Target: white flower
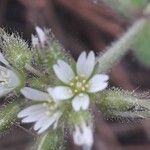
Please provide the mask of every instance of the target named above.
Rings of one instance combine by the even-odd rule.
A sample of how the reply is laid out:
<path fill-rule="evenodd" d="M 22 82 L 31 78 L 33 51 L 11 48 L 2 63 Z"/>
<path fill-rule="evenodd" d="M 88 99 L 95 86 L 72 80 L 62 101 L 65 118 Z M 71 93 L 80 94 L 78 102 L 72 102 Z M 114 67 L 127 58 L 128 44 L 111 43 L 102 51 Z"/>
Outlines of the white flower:
<path fill-rule="evenodd" d="M 19 87 L 20 81 L 20 80 L 16 73 L 12 70 L 8 62 L 4 57 L 2 53 L 0 53 L 0 63 L 1 63 L 7 67 L 5 67 L 0 65 L 0 97 L 1 97 L 9 93 L 14 90 L 18 85 Z"/>
<path fill-rule="evenodd" d="M 82 123 L 80 127 L 79 126 L 75 126 L 75 131 L 73 132 L 73 136 L 74 144 L 81 146 L 83 146 L 84 149 L 89 150 L 92 148 L 93 143 L 94 139 L 93 138 L 93 134 L 92 127 L 89 125 L 84 124 L 86 123 Z"/>
<path fill-rule="evenodd" d="M 41 45 L 42 49 L 45 45 L 47 41 L 47 37 L 43 30 L 39 27 L 38 26 L 35 28 L 37 35 L 38 36 L 31 35 L 31 38 L 33 47 L 38 47 L 38 49 Z"/>
<path fill-rule="evenodd" d="M 108 86 L 108 82 L 107 82 L 109 78 L 107 75 L 103 74 L 93 74 L 95 66 L 95 57 L 94 52 L 91 51 L 88 55 L 89 56 L 86 56 L 86 52 L 82 52 L 77 61 L 76 67 L 76 71 L 74 72 L 70 66 L 65 62 L 62 60 L 58 60 L 56 64 L 53 66 L 54 71 L 57 76 L 65 85 L 63 86 L 59 86 L 52 88 L 48 88 L 48 92 L 51 94 L 54 99 L 58 101 L 70 99 L 71 97 L 72 101 L 72 105 L 75 111 L 79 111 L 81 109 L 86 110 L 89 106 L 90 101 L 89 94 L 91 93 L 95 93 L 103 90 Z"/>
<path fill-rule="evenodd" d="M 41 103 L 35 104 L 33 105 L 28 107 L 23 110 L 18 114 L 18 118 L 23 118 L 22 121 L 24 123 L 28 123 L 35 122 L 34 129 L 34 130 L 38 131 L 39 134 L 43 132 L 48 129 L 52 124 L 55 129 L 57 126 L 57 124 L 59 119 L 62 114 L 60 110 L 58 110 L 58 104 L 53 101 L 51 97 L 50 97 L 48 93 L 36 90 L 28 87 L 23 87 L 25 88 L 21 89 L 21 93 L 28 99 L 39 102 Z"/>

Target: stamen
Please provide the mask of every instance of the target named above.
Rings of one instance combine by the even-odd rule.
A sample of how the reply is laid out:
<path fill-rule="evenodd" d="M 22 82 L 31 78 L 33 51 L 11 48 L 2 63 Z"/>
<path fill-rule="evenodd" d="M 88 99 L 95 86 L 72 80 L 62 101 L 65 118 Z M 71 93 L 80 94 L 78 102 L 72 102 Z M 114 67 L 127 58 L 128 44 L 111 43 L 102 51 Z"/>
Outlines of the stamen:
<path fill-rule="evenodd" d="M 74 78 L 77 80 L 80 78 L 77 76 Z"/>
<path fill-rule="evenodd" d="M 83 80 L 82 83 L 86 83 L 86 80 Z"/>
<path fill-rule="evenodd" d="M 45 107 L 47 107 L 47 103 L 45 103 L 41 104 Z"/>
<path fill-rule="evenodd" d="M 70 86 L 74 86 L 74 83 L 72 82 L 71 81 Z"/>
<path fill-rule="evenodd" d="M 74 92 L 77 93 L 79 91 L 75 89 Z"/>

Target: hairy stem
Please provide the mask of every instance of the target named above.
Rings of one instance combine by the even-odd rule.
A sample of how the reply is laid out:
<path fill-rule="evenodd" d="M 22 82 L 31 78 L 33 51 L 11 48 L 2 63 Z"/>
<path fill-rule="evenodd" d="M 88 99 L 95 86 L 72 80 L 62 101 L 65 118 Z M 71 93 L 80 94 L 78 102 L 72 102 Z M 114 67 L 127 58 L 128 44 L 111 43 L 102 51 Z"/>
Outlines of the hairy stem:
<path fill-rule="evenodd" d="M 138 20 L 130 27 L 126 33 L 124 33 L 120 39 L 112 44 L 111 47 L 108 48 L 104 54 L 97 57 L 98 65 L 97 70 L 95 70 L 99 73 L 104 73 L 108 71 L 114 64 L 115 63 L 120 60 L 120 59 L 129 49 L 134 40 L 132 39 L 136 38 L 136 35 L 142 30 L 145 25 L 149 20 L 150 10 L 150 3 L 144 11 L 144 16 Z"/>

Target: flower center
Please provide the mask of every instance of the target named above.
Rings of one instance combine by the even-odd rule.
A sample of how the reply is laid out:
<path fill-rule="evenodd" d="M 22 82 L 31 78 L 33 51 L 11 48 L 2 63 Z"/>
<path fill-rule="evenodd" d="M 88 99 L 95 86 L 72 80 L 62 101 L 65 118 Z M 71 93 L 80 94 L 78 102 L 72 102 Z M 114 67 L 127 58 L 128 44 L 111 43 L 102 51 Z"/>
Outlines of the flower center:
<path fill-rule="evenodd" d="M 49 109 L 46 111 L 46 115 L 50 116 L 53 112 L 54 111 L 57 109 L 57 104 L 50 99 L 51 100 L 46 101 L 48 102 L 43 103 L 43 107 L 44 106 Z"/>
<path fill-rule="evenodd" d="M 0 69 L 0 86 L 4 86 L 8 85 L 9 78 L 7 69 L 1 68 Z"/>
<path fill-rule="evenodd" d="M 77 94 L 78 93 L 84 92 L 88 90 L 87 89 L 89 86 L 86 79 L 82 77 L 76 76 L 70 83 L 71 88 L 73 92 Z"/>

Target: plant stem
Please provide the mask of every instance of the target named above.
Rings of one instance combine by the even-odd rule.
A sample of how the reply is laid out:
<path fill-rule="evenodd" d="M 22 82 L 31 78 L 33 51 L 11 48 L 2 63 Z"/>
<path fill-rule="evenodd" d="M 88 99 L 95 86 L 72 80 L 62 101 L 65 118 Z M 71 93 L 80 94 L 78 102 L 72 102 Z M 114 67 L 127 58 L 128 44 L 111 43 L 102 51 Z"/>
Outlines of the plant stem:
<path fill-rule="evenodd" d="M 126 33 L 124 33 L 122 37 L 117 41 L 113 43 L 112 43 L 111 47 L 109 47 L 103 55 L 99 55 L 97 58 L 98 64 L 97 70 L 95 70 L 99 73 L 104 73 L 109 71 L 115 63 L 121 59 L 121 58 L 129 49 L 134 40 L 132 39 L 136 38 L 136 35 L 142 30 L 145 25 L 149 20 L 150 10 L 150 3 L 143 12 L 144 16 L 138 20 L 130 27 Z"/>

